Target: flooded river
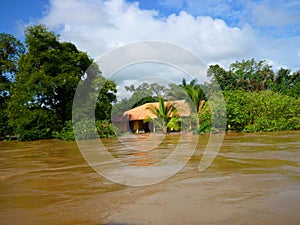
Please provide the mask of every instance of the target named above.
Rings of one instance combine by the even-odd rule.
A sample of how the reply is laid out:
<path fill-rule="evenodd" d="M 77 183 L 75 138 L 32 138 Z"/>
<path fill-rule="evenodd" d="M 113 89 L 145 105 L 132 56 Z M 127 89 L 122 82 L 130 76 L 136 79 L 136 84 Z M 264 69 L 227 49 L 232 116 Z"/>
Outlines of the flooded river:
<path fill-rule="evenodd" d="M 238 134 L 226 134 L 223 144 L 214 162 L 204 172 L 198 170 L 201 153 L 208 140 L 208 136 L 200 136 L 196 151 L 184 168 L 171 178 L 157 184 L 141 187 L 132 187 L 114 183 L 102 177 L 91 168 L 84 159 L 77 147 L 76 142 L 67 142 L 56 140 L 48 140 L 29 142 L 0 142 L 0 224 L 82 224 L 135 225 L 152 224 L 156 225 L 175 224 L 206 224 L 300 224 L 300 132 L 279 132 L 277 133 Z M 133 152 L 118 144 L 117 139 L 106 139 L 102 142 L 109 147 L 113 156 L 136 166 L 148 166 L 152 163 L 164 158 L 169 151 L 162 148 L 150 152 L 134 152 L 139 156 L 133 157 Z M 169 135 L 168 140 L 168 147 L 177 142 L 176 135 Z M 137 139 L 132 141 L 140 142 L 139 146 L 144 144 L 141 140 Z"/>

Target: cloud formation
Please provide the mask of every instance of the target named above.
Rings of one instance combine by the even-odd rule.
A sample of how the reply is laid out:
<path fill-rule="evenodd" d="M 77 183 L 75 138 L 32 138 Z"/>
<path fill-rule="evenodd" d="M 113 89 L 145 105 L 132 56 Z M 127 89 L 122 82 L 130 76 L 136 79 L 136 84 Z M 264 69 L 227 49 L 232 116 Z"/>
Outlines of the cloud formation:
<path fill-rule="evenodd" d="M 96 59 L 113 48 L 137 41 L 152 40 L 167 41 L 184 47 L 194 52 L 208 64 L 218 63 L 226 67 L 235 60 L 248 59 L 253 57 L 258 60 L 265 59 L 273 63 L 274 67 L 283 66 L 298 70 L 299 63 L 300 37 L 286 37 L 279 39 L 263 34 L 261 27 L 274 25 L 279 18 L 282 26 L 295 24 L 296 19 L 287 18 L 284 10 L 291 9 L 287 5 L 282 9 L 278 8 L 278 4 L 272 3 L 268 0 L 263 1 L 259 4 L 249 0 L 244 7 L 249 6 L 248 10 L 241 9 L 241 3 L 232 5 L 231 1 L 219 0 L 212 3 L 206 3 L 209 1 L 183 0 L 177 0 L 176 5 L 186 10 L 163 17 L 159 16 L 159 11 L 141 9 L 138 2 L 130 3 L 123 0 L 67 0 L 63 1 L 57 0 L 51 0 L 49 11 L 41 21 L 53 29 L 59 30 L 62 40 L 74 42 L 80 50 L 87 52 Z M 273 19 L 267 19 L 270 12 L 273 8 L 280 17 Z M 170 7 L 176 7 L 168 0 L 162 0 L 161 4 Z M 222 19 L 221 14 L 228 15 L 229 20 Z M 296 1 L 290 1 L 295 3 L 298 8 L 300 6 Z M 293 11 L 295 18 L 297 18 L 297 14 Z M 215 4 L 213 7 L 206 4 Z M 205 14 L 204 8 L 208 10 Z M 263 15 L 261 19 L 258 15 Z"/>

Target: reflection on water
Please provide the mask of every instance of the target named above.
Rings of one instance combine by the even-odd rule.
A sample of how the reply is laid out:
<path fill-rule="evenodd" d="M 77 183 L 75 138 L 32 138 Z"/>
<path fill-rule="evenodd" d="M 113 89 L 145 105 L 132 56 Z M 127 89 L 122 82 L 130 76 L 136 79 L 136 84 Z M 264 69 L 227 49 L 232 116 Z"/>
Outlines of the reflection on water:
<path fill-rule="evenodd" d="M 177 175 L 162 183 L 142 188 L 119 185 L 111 182 L 101 177 L 86 163 L 77 147 L 75 142 L 66 142 L 55 140 L 50 140 L 30 142 L 0 142 L 0 224 L 188 224 L 300 224 L 300 217 L 298 211 L 300 203 L 300 132 L 280 132 L 278 133 L 239 134 L 227 134 L 221 149 L 213 164 L 205 172 L 198 172 L 198 166 L 204 149 L 208 140 L 208 136 L 200 136 L 196 151 L 188 163 Z M 132 165 L 143 167 L 152 165 L 167 157 L 178 143 L 178 135 L 169 135 L 165 140 L 154 148 L 148 147 L 146 152 L 139 149 L 145 145 L 146 137 L 140 136 L 130 139 L 104 139 L 103 143 L 115 158 Z"/>

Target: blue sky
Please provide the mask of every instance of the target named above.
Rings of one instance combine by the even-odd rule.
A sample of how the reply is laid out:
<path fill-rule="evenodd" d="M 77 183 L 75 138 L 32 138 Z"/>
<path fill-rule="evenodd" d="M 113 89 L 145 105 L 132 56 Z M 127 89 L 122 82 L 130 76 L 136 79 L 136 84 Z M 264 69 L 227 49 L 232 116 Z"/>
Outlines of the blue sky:
<path fill-rule="evenodd" d="M 218 18 L 224 20 L 229 26 L 241 26 L 246 23 L 248 23 L 262 33 L 275 36 L 279 38 L 289 36 L 300 36 L 300 3 L 298 0 L 260 1 L 255 0 L 247 1 L 202 0 L 127 0 L 127 2 L 139 2 L 140 9 L 153 10 L 157 10 L 160 17 L 166 17 L 173 13 L 177 14 L 181 11 L 185 11 L 194 16 L 210 16 L 214 18 Z M 11 33 L 16 35 L 20 35 L 22 25 L 37 22 L 46 14 L 52 2 L 48 0 L 7 0 L 0 3 L 1 16 L 0 25 L 1 31 Z M 261 13 L 266 12 L 255 18 L 255 13 Z M 246 10 L 250 6 L 251 10 Z"/>
<path fill-rule="evenodd" d="M 12 34 L 16 36 L 20 36 L 24 33 L 20 30 L 24 27 L 22 26 L 34 21 L 38 21 L 38 19 L 43 17 L 49 6 L 49 0 L 5 0 L 0 2 L 0 31 L 3 32 Z"/>
<path fill-rule="evenodd" d="M 217 63 L 226 67 L 235 60 L 248 59 L 253 57 L 259 60 L 264 59 L 269 61 L 275 69 L 281 67 L 286 67 L 296 70 L 300 69 L 300 1 L 296 0 L 247 0 L 152 0 L 141 0 L 137 1 L 131 0 L 46 0 L 9 0 L 0 2 L 0 31 L 10 33 L 23 40 L 22 33 L 25 27 L 29 24 L 43 23 L 60 34 L 62 40 L 74 42 L 79 49 L 88 52 L 92 57 L 97 57 L 115 47 L 136 41 L 147 40 L 159 40 L 166 41 L 180 45 L 193 51 L 209 64 Z"/>

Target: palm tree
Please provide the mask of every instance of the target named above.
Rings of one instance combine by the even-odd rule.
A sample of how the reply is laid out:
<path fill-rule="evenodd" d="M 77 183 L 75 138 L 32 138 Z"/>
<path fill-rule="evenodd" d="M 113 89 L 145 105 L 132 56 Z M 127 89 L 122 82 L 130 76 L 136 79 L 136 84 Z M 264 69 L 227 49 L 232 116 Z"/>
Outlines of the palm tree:
<path fill-rule="evenodd" d="M 199 84 L 196 84 L 196 80 L 195 79 L 193 80 L 188 84 L 187 85 L 185 79 L 183 79 L 182 82 L 182 87 L 186 93 L 189 99 L 188 98 L 188 102 L 197 110 L 197 113 L 199 113 L 204 104 L 206 97 L 204 92 Z"/>
<path fill-rule="evenodd" d="M 170 129 L 179 130 L 180 128 L 180 124 L 181 120 L 179 116 L 178 115 L 177 109 L 170 103 L 165 103 L 163 99 L 164 98 L 159 97 L 158 99 L 159 103 L 158 107 L 152 105 L 146 108 L 148 110 L 152 112 L 158 118 L 156 121 L 162 128 L 163 129 L 163 133 L 167 133 Z M 154 119 L 149 116 L 146 120 L 146 123 Z"/>

